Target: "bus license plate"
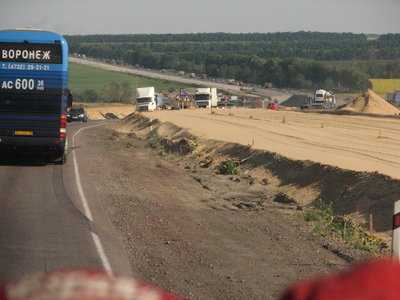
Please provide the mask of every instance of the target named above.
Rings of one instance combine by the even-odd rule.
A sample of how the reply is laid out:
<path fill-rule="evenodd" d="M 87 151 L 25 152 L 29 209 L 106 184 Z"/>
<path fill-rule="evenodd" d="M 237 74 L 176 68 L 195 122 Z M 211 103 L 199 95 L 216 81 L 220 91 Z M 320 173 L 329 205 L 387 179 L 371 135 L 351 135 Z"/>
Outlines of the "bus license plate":
<path fill-rule="evenodd" d="M 29 136 L 33 136 L 33 131 L 15 131 L 14 134 L 17 135 Z"/>

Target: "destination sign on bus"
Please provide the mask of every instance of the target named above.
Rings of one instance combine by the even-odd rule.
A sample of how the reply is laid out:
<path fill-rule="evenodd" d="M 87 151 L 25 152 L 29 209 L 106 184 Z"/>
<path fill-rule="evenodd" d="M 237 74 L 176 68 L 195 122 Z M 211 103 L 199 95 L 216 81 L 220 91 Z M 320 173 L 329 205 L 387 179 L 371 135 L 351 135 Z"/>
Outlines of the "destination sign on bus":
<path fill-rule="evenodd" d="M 43 44 L 35 43 L 37 44 L 29 43 L 0 43 L 0 61 L 5 62 L 14 62 L 35 63 L 39 63 L 62 64 L 62 52 L 60 44 Z"/>

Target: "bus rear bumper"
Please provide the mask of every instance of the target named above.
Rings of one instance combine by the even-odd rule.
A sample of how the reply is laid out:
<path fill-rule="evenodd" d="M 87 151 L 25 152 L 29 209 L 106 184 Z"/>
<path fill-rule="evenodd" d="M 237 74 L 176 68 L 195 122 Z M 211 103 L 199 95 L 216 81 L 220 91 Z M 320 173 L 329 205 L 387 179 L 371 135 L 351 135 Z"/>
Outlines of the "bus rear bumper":
<path fill-rule="evenodd" d="M 66 145 L 66 138 L 49 138 L 27 137 L 20 137 L 0 136 L 0 150 L 17 150 L 29 152 L 48 152 L 56 154 L 60 154 L 64 153 Z"/>

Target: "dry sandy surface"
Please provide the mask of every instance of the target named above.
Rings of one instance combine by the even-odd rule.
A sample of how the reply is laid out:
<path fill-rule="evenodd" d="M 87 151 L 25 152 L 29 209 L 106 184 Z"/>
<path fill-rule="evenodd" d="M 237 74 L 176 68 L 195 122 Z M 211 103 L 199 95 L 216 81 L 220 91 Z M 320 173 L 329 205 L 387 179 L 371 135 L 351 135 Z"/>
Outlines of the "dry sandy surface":
<path fill-rule="evenodd" d="M 157 143 L 150 143 L 145 133 L 150 131 L 145 121 L 135 118 L 114 124 L 113 128 L 119 130 L 131 128 L 127 134 L 99 127 L 84 132 L 81 138 L 88 146 L 86 150 L 88 158 L 85 162 L 109 216 L 125 245 L 133 275 L 137 278 L 165 288 L 190 299 L 276 299 L 286 287 L 299 279 L 346 267 L 349 263 L 366 258 L 367 254 L 339 242 L 313 236 L 310 225 L 300 220 L 296 206 L 280 203 L 272 197 L 278 190 L 276 179 L 270 176 L 262 181 L 252 182 L 251 177 L 218 175 L 214 169 L 205 167 L 202 161 L 204 157 L 196 157 L 165 154 Z M 160 126 L 157 130 L 171 134 L 181 131 L 173 126 Z M 212 143 L 201 152 L 209 157 L 217 158 L 217 154 L 210 154 L 217 145 Z M 303 188 L 297 191 L 304 196 L 313 194 L 312 189 Z M 285 184 L 286 192 L 295 191 Z"/>
<path fill-rule="evenodd" d="M 400 118 L 377 118 L 371 117 L 292 112 L 288 111 L 276 111 L 252 109 L 215 110 L 211 115 L 210 110 L 202 109 L 197 110 L 159 111 L 144 114 L 147 118 L 171 122 L 182 128 L 187 128 L 190 132 L 199 137 L 237 143 L 245 145 L 254 145 L 254 148 L 275 152 L 292 159 L 309 160 L 357 171 L 376 171 L 400 179 Z"/>
<path fill-rule="evenodd" d="M 368 218 L 373 219 L 372 229 L 389 244 L 394 202 L 400 198 L 400 134 L 400 118 L 357 116 L 242 109 L 222 110 L 196 110 L 160 111 L 129 115 L 133 110 L 132 106 L 92 107 L 89 114 L 92 119 L 102 118 L 108 112 L 125 119 L 117 122 L 109 128 L 95 128 L 84 132 L 84 140 L 89 144 L 87 166 L 108 214 L 125 245 L 134 276 L 163 287 L 190 299 L 276 299 L 289 284 L 306 277 L 346 267 L 349 263 L 365 259 L 369 254 L 334 239 L 318 237 L 312 234 L 312 225 L 301 221 L 301 211 L 318 198 L 333 203 L 335 216 L 351 217 L 368 227 Z M 217 175 L 216 166 L 224 159 L 243 159 L 239 175 Z"/>
<path fill-rule="evenodd" d="M 369 89 L 365 92 L 359 96 L 349 103 L 339 108 L 340 111 L 347 111 L 361 113 L 380 115 L 389 115 L 391 116 L 400 114 L 400 110 L 373 92 L 373 91 Z"/>
<path fill-rule="evenodd" d="M 76 105 L 83 105 L 86 109 L 90 120 L 102 120 L 106 118 L 106 114 L 112 114 L 119 118 L 120 119 L 122 119 L 131 114 L 135 111 L 135 107 L 132 105 L 112 103 L 108 104 L 85 103 L 81 103 Z"/>
<path fill-rule="evenodd" d="M 164 122 L 170 122 L 180 127 L 188 129 L 191 133 L 199 137 L 237 143 L 245 145 L 251 145 L 256 149 L 260 149 L 278 153 L 291 159 L 308 160 L 331 165 L 350 170 L 378 172 L 399 179 L 400 175 L 400 118 L 340 115 L 296 112 L 292 111 L 276 111 L 257 109 L 214 109 L 212 114 L 208 109 L 196 109 L 198 110 L 158 111 L 143 113 L 146 118 L 153 119 L 158 119 Z M 113 113 L 121 119 L 134 112 L 134 107 L 130 105 L 96 105 L 87 107 L 90 119 L 104 119 L 103 115 L 107 113 Z"/>
<path fill-rule="evenodd" d="M 400 181 L 378 173 L 357 172 L 306 161 L 294 160 L 257 148 L 274 146 L 287 155 L 309 154 L 335 156 L 340 164 L 340 155 L 377 163 L 378 152 L 385 153 L 386 160 L 378 166 L 387 166 L 389 158 L 396 163 L 394 149 L 399 140 L 393 127 L 398 125 L 398 119 L 357 117 L 237 109 L 233 110 L 219 110 L 212 114 L 207 110 L 189 110 L 156 112 L 141 114 L 135 113 L 107 128 L 95 128 L 85 131 L 82 138 L 91 147 L 86 147 L 88 157 L 86 164 L 108 214 L 125 245 L 133 276 L 171 290 L 190 299 L 276 299 L 287 286 L 300 279 L 345 267 L 350 263 L 365 259 L 370 254 L 331 238 L 322 238 L 312 234 L 313 224 L 301 220 L 302 210 L 318 198 L 334 204 L 335 215 L 353 218 L 361 223 L 373 216 L 373 230 L 381 236 L 389 237 L 394 201 L 400 197 Z M 215 167 L 224 159 L 243 159 L 238 175 L 220 175 Z M 251 144 L 254 138 L 254 148 L 240 144 Z M 242 143 L 221 142 L 209 138 Z M 367 152 L 369 143 L 375 147 Z M 103 114 L 109 111 L 104 107 Z M 155 119 L 174 122 L 162 122 Z"/>

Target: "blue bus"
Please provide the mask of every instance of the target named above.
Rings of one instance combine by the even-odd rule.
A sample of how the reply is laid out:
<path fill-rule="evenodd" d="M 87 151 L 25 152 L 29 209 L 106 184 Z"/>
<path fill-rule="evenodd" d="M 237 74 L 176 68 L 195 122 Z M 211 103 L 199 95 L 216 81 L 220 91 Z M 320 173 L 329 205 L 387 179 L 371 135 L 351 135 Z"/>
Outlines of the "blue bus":
<path fill-rule="evenodd" d="M 67 152 L 67 135 L 66 131 L 67 117 L 67 108 L 72 105 L 72 96 L 68 89 L 68 46 L 66 41 L 60 34 L 39 30 L 17 29 L 0 31 L 0 150 L 7 149 L 18 149 L 41 152 L 59 164 L 65 163 Z"/>

